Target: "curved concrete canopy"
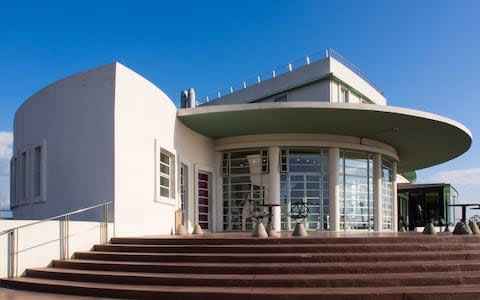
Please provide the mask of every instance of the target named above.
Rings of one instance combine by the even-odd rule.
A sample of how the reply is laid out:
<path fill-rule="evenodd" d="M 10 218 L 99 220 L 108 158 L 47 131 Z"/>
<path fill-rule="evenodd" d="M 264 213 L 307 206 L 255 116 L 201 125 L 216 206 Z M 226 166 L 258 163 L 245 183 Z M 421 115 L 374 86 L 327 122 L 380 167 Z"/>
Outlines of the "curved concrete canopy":
<path fill-rule="evenodd" d="M 191 108 L 178 110 L 178 116 L 186 126 L 199 133 L 212 138 L 259 134 L 288 133 L 316 133 L 352 136 L 371 139 L 390 145 L 397 150 L 400 160 L 398 166 L 398 171 L 403 172 L 425 168 L 447 161 L 456 157 L 467 151 L 471 145 L 472 135 L 466 127 L 456 121 L 437 115 L 415 110 L 381 105 L 318 102 L 292 102 L 280 103 L 255 103 L 235 105 L 220 105 Z"/>

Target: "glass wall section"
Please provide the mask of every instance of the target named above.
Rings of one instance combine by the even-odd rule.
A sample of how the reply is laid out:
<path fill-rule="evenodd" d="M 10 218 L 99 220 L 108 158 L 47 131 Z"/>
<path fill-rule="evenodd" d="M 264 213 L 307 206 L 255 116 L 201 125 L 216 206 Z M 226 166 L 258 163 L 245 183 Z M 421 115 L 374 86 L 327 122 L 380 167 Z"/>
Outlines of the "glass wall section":
<path fill-rule="evenodd" d="M 383 219 L 383 230 L 387 231 L 391 231 L 393 228 L 392 224 L 393 222 L 393 181 L 392 162 L 384 159 L 382 162 L 382 197 Z"/>
<path fill-rule="evenodd" d="M 328 215 L 329 211 L 328 192 L 328 151 L 320 149 L 282 149 L 281 154 L 281 181 L 280 185 L 281 203 L 281 230 L 293 230 L 295 223 L 288 215 L 294 205 L 298 205 L 307 204 L 309 211 L 309 215 L 304 221 L 307 230 L 324 230 L 328 229 Z"/>
<path fill-rule="evenodd" d="M 340 229 L 347 230 L 374 230 L 374 214 L 373 191 L 373 155 L 369 153 L 350 151 L 340 151 L 339 168 L 339 202 L 340 224 Z"/>
<path fill-rule="evenodd" d="M 223 229 L 227 231 L 249 231 L 253 229 L 251 217 L 251 213 L 254 205 L 263 203 L 265 194 L 265 185 L 268 184 L 268 151 L 265 149 L 250 149 L 244 150 L 227 151 L 223 153 L 222 171 L 223 175 Z"/>

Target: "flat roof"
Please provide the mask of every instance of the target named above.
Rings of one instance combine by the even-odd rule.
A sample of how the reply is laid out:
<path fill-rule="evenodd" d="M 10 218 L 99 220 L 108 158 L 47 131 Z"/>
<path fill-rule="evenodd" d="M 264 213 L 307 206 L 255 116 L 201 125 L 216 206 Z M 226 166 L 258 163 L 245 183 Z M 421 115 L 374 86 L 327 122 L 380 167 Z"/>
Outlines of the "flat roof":
<path fill-rule="evenodd" d="M 272 103 L 255 103 L 232 105 L 217 105 L 178 109 L 177 117 L 189 128 L 201 134 L 215 139 L 236 136 L 262 134 L 293 133 L 309 133 L 330 134 L 366 138 L 388 144 L 396 149 L 400 159 L 398 166 L 398 173 L 426 168 L 452 159 L 466 152 L 470 147 L 472 140 L 472 136 L 469 130 L 463 125 L 453 120 L 437 115 L 420 111 L 398 107 L 370 104 L 335 103 L 325 102 L 276 102 Z"/>
<path fill-rule="evenodd" d="M 403 190 L 410 190 L 421 189 L 432 188 L 447 187 L 452 185 L 445 183 L 441 183 L 421 184 L 403 183 L 399 183 L 398 182 L 397 187 L 398 192 L 400 192 Z"/>

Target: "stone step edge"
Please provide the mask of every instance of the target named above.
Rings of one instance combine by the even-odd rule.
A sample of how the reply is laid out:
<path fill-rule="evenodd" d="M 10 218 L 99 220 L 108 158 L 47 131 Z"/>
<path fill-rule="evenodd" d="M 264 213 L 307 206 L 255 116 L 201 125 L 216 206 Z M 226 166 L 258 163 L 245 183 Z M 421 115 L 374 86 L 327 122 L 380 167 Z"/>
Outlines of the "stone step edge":
<path fill-rule="evenodd" d="M 376 280 L 405 279 L 410 279 L 425 278 L 425 274 L 416 272 L 406 273 L 360 273 L 350 274 L 346 273 L 318 274 L 295 274 L 294 278 L 291 274 L 223 274 L 219 273 L 215 274 L 174 273 L 131 272 L 119 271 L 104 271 L 76 269 L 69 269 L 49 267 L 43 268 L 34 268 L 25 270 L 28 278 L 31 273 L 42 273 L 65 274 L 78 275 L 76 274 L 97 276 L 101 275 L 106 276 L 118 276 L 160 278 L 195 279 L 201 275 L 202 279 L 215 280 L 220 279 L 257 280 L 293 280 L 297 281 L 302 280 L 329 280 L 356 279 L 370 279 L 374 276 Z M 429 272 L 428 277 L 437 278 L 475 277 L 480 276 L 480 271 L 448 272 Z"/>
<path fill-rule="evenodd" d="M 459 297 L 450 299 L 477 299 L 480 295 L 480 285 L 423 286 L 377 287 L 344 287 L 334 288 L 330 287 L 320 288 L 266 288 L 262 287 L 254 288 L 220 288 L 190 286 L 126 285 L 121 285 L 102 283 L 91 283 L 87 285 L 83 282 L 53 280 L 21 277 L 13 279 L 0 279 L 0 283 L 5 287 L 18 288 L 26 288 L 48 292 L 65 292 L 83 295 L 95 295 L 122 297 L 140 296 L 144 293 L 146 297 L 158 296 L 162 295 L 172 297 L 163 299 L 178 299 L 184 296 L 189 296 L 193 299 L 224 299 L 233 295 L 250 296 L 260 296 L 264 299 L 270 299 L 281 296 L 290 299 L 300 296 L 302 300 L 311 295 L 315 299 L 320 295 L 330 296 L 334 295 L 343 296 L 362 296 L 371 295 L 375 296 L 384 295 L 390 297 L 384 299 L 402 299 L 406 295 L 432 295 L 436 298 L 440 295 Z M 321 298 L 325 299 L 336 299 L 334 298 Z M 379 299 L 373 297 L 370 299 Z"/>

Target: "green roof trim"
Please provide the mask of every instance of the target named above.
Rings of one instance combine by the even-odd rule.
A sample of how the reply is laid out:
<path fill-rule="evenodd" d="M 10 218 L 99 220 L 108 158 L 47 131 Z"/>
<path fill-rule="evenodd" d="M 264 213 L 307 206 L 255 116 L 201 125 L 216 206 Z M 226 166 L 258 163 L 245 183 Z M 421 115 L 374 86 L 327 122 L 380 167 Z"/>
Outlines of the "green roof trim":
<path fill-rule="evenodd" d="M 401 175 L 405 178 L 411 183 L 415 183 L 417 178 L 417 176 L 416 171 L 410 171 L 408 172 L 402 173 Z"/>
<path fill-rule="evenodd" d="M 311 133 L 350 136 L 375 140 L 394 147 L 399 155 L 398 172 L 402 173 L 417 170 L 439 164 L 459 156 L 470 148 L 472 140 L 470 131 L 460 123 L 444 117 L 420 111 L 390 106 L 369 104 L 310 102 L 274 102 L 270 103 L 254 103 L 231 105 L 221 105 L 203 106 L 178 110 L 178 118 L 188 127 L 201 134 L 215 139 L 234 136 L 262 134 L 293 133 Z"/>

